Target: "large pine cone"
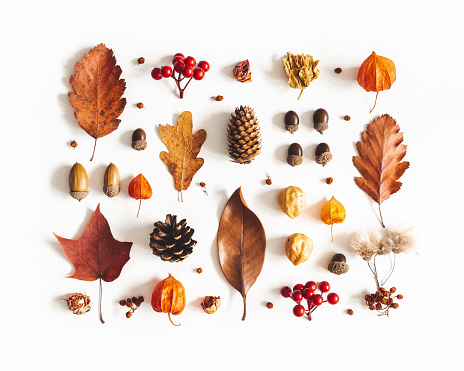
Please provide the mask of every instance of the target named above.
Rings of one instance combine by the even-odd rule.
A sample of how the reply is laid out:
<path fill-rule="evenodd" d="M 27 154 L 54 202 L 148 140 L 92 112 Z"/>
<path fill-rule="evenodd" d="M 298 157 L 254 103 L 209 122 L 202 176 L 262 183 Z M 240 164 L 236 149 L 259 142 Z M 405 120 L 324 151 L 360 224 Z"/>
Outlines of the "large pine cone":
<path fill-rule="evenodd" d="M 253 110 L 248 106 L 245 107 L 241 106 L 235 109 L 235 115 L 231 114 L 230 122 L 228 125 L 227 133 L 228 141 L 228 151 L 231 161 L 242 164 L 248 164 L 260 153 L 261 149 L 260 131 L 258 119 Z"/>
<path fill-rule="evenodd" d="M 155 227 L 153 231 L 150 235 L 150 242 L 149 246 L 153 249 L 153 254 L 159 256 L 163 261 L 178 262 L 183 260 L 191 254 L 197 242 L 191 238 L 195 230 L 186 225 L 186 219 L 181 220 L 179 223 L 176 223 L 177 216 L 175 215 L 167 214 L 165 223 L 159 221 L 154 224 Z"/>

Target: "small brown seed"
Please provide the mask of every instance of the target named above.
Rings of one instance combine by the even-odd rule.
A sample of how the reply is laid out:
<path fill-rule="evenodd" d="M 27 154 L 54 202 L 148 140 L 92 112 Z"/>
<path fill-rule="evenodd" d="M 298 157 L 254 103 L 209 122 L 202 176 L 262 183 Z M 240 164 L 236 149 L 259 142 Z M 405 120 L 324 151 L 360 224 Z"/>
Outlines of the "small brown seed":
<path fill-rule="evenodd" d="M 78 144 L 77 143 L 75 140 L 72 140 L 70 144 L 72 148 L 76 148 Z"/>
<path fill-rule="evenodd" d="M 343 117 L 345 121 L 348 121 L 352 118 L 348 115 L 346 115 Z"/>
<path fill-rule="evenodd" d="M 140 109 L 144 108 L 144 104 L 142 102 L 138 102 L 140 103 L 137 103 L 137 107 Z"/>
<path fill-rule="evenodd" d="M 198 269 L 196 270 L 198 274 L 200 274 L 204 271 L 203 270 L 200 266 L 200 268 L 196 268 Z"/>
<path fill-rule="evenodd" d="M 217 101 L 222 101 L 224 99 L 222 95 L 218 95 L 214 97 L 213 95 L 212 99 L 215 99 Z"/>
<path fill-rule="evenodd" d="M 347 315 L 351 315 L 350 316 L 354 314 L 354 311 L 352 309 L 348 309 L 347 313 L 349 314 Z"/>
<path fill-rule="evenodd" d="M 340 67 L 336 67 L 338 68 L 335 68 L 334 72 L 338 74 L 339 74 L 343 71 L 342 70 Z"/>
<path fill-rule="evenodd" d="M 138 63 L 140 64 L 144 64 L 145 62 L 145 58 L 144 57 L 140 57 L 139 59 L 138 57 Z"/>
<path fill-rule="evenodd" d="M 326 180 L 326 184 L 332 184 L 333 182 L 333 178 L 332 177 L 328 177 Z"/>
<path fill-rule="evenodd" d="M 269 302 L 266 304 L 266 306 L 268 309 L 272 309 L 273 307 L 273 303 Z"/>

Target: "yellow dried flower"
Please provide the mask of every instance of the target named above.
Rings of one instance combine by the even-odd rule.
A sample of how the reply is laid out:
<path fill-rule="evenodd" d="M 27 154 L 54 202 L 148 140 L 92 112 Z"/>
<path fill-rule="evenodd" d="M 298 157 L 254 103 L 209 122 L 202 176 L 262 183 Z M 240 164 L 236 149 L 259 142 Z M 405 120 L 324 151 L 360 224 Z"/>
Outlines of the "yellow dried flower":
<path fill-rule="evenodd" d="M 346 216 L 346 212 L 344 207 L 342 203 L 337 200 L 333 195 L 332 197 L 323 207 L 321 213 L 321 217 L 322 221 L 326 224 L 331 225 L 331 231 L 332 243 L 333 241 L 333 224 L 337 223 L 341 223 L 345 220 Z"/>
<path fill-rule="evenodd" d="M 320 60 L 314 61 L 313 56 L 309 55 L 302 54 L 296 55 L 287 52 L 287 58 L 284 59 L 284 68 L 288 78 L 288 84 L 293 88 L 298 89 L 302 89 L 297 99 L 300 99 L 301 95 L 305 88 L 307 88 L 311 82 L 319 77 L 320 72 L 317 67 Z"/>

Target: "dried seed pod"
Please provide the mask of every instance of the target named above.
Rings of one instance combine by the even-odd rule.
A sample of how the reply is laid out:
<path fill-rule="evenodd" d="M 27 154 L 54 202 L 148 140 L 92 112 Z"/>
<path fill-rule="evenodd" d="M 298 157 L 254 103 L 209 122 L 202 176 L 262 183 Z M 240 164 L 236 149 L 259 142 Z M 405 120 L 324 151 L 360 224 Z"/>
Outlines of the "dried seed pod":
<path fill-rule="evenodd" d="M 206 296 L 202 302 L 201 305 L 202 308 L 206 313 L 211 314 L 215 312 L 220 308 L 221 302 L 220 297 L 208 296 Z"/>
<path fill-rule="evenodd" d="M 80 315 L 90 311 L 91 307 L 91 304 L 90 297 L 84 294 L 78 293 L 72 293 L 68 295 L 67 303 L 68 305 L 68 309 L 72 311 L 75 314 Z"/>
<path fill-rule="evenodd" d="M 314 248 L 314 245 L 312 240 L 304 234 L 300 233 L 295 233 L 288 237 L 285 244 L 285 248 L 286 254 L 288 258 L 294 265 L 298 265 L 307 261 Z"/>
<path fill-rule="evenodd" d="M 74 198 L 80 201 L 86 197 L 87 197 L 89 193 L 88 188 L 89 182 L 87 173 L 84 167 L 80 164 L 76 162 L 72 167 L 69 174 L 69 185 L 70 195 Z"/>
<path fill-rule="evenodd" d="M 327 143 L 321 143 L 316 147 L 315 154 L 316 158 L 315 159 L 318 164 L 322 164 L 324 167 L 331 159 L 332 161 L 332 155 L 330 151 L 330 149 Z"/>
<path fill-rule="evenodd" d="M 146 135 L 145 131 L 142 128 L 138 128 L 133 132 L 131 145 L 133 149 L 140 151 L 140 150 L 144 150 L 147 146 Z"/>
<path fill-rule="evenodd" d="M 328 129 L 328 125 L 329 117 L 328 113 L 325 109 L 321 108 L 319 108 L 313 113 L 313 117 L 314 127 L 321 135 L 324 131 Z"/>
<path fill-rule="evenodd" d="M 285 129 L 291 133 L 293 134 L 295 132 L 299 129 L 299 118 L 298 114 L 294 111 L 290 110 L 285 114 L 284 119 Z"/>
<path fill-rule="evenodd" d="M 306 204 L 306 196 L 304 192 L 300 187 L 290 186 L 283 189 L 279 192 L 278 198 L 278 202 L 283 212 L 293 219 L 301 214 Z"/>
<path fill-rule="evenodd" d="M 328 266 L 328 270 L 332 273 L 338 275 L 344 274 L 348 272 L 349 268 L 348 264 L 346 262 L 346 258 L 343 254 L 339 253 L 333 256 L 331 261 Z"/>
<path fill-rule="evenodd" d="M 287 163 L 293 167 L 296 166 L 301 165 L 303 161 L 303 151 L 301 145 L 297 143 L 294 143 L 289 146 L 288 150 Z"/>
<path fill-rule="evenodd" d="M 120 191 L 120 177 L 119 172 L 117 166 L 112 163 L 110 163 L 106 169 L 104 176 L 104 181 L 103 192 L 109 197 L 113 197 L 118 195 Z"/>

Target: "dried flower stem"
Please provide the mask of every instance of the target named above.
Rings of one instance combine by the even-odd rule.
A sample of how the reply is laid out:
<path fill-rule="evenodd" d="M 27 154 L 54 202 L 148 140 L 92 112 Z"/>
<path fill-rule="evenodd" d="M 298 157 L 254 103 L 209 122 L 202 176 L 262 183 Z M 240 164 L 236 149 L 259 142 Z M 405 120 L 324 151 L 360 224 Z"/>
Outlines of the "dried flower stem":
<path fill-rule="evenodd" d="M 376 105 L 378 95 L 378 91 L 376 94 L 376 96 L 375 100 L 374 105 L 370 111 L 369 113 L 373 113 L 372 112 L 374 109 Z"/>

